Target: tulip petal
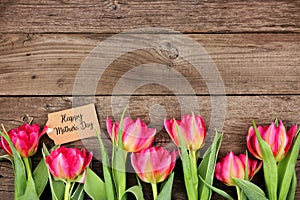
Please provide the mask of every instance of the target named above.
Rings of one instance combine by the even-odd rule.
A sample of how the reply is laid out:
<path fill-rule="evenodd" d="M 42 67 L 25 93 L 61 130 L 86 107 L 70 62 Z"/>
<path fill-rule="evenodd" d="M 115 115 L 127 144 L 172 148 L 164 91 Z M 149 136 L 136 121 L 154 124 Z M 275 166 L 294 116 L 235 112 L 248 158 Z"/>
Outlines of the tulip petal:
<path fill-rule="evenodd" d="M 204 142 L 206 137 L 206 131 L 205 124 L 203 119 L 200 115 L 196 116 L 193 114 L 191 115 L 183 115 L 181 119 L 181 122 L 180 120 L 176 120 L 177 123 L 183 138 L 186 148 L 190 150 L 198 150 L 204 146 Z M 170 120 L 165 119 L 164 122 L 164 126 L 170 137 L 176 145 L 180 147 L 180 142 L 178 134 L 176 125 L 174 119 L 170 119 Z"/>
<path fill-rule="evenodd" d="M 106 123 L 107 130 L 111 139 L 113 139 L 113 134 L 112 136 L 113 129 L 113 125 L 111 119 L 108 117 L 107 116 Z"/>
<path fill-rule="evenodd" d="M 287 133 L 287 140 L 285 144 L 285 150 L 284 148 L 285 154 L 287 154 L 291 146 L 296 133 L 298 129 L 297 125 L 293 125 L 289 130 Z"/>
<path fill-rule="evenodd" d="M 132 165 L 139 177 L 145 182 L 152 183 L 156 183 L 164 181 L 167 178 L 174 168 L 175 164 L 176 152 L 170 154 L 170 152 L 161 147 L 150 147 L 150 148 L 143 150 L 140 152 L 136 153 L 132 153 L 131 158 Z"/>
<path fill-rule="evenodd" d="M 88 154 L 87 156 L 86 151 L 84 148 L 82 151 L 76 148 L 72 148 L 60 147 L 59 148 L 51 152 L 49 156 L 46 156 L 46 162 L 50 172 L 52 175 L 59 179 L 75 181 L 77 180 L 78 176 L 82 175 L 92 159 L 92 153 Z M 80 179 L 83 180 L 85 179 Z"/>
<path fill-rule="evenodd" d="M 221 158 L 219 162 L 217 162 L 215 169 L 215 177 L 219 180 L 223 182 L 225 184 L 229 186 L 236 186 L 236 184 L 233 179 L 234 178 L 245 179 L 246 167 L 246 155 L 242 154 L 238 156 L 234 155 L 234 153 L 233 152 L 229 152 L 225 157 Z M 251 179 L 254 175 L 260 168 L 261 167 L 261 163 L 257 165 L 257 161 L 252 160 L 248 158 L 248 170 L 249 178 Z"/>

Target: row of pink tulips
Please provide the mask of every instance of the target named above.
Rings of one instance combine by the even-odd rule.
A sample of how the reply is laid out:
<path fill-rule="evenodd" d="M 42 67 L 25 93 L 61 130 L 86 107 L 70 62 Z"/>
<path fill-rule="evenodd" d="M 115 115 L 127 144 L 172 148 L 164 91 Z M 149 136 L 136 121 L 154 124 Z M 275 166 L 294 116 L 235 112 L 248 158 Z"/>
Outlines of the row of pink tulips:
<path fill-rule="evenodd" d="M 201 163 L 198 167 L 198 152 L 204 146 L 206 135 L 206 127 L 203 118 L 199 115 L 183 115 L 181 120 L 165 119 L 164 123 L 165 128 L 173 142 L 178 146 L 178 150 L 170 151 L 162 147 L 152 146 L 157 131 L 149 127 L 139 119 L 135 121 L 123 116 L 120 122 L 112 122 L 109 117 L 105 122 L 117 156 L 120 149 L 122 152 L 113 162 L 126 162 L 127 153 L 131 153 L 131 163 L 139 178 L 143 181 L 151 184 L 153 191 L 153 199 L 157 199 L 166 194 L 171 195 L 171 188 L 162 190 L 160 195 L 156 184 L 167 180 L 174 168 L 176 159 L 179 153 L 182 162 L 188 199 L 211 199 L 211 190 L 217 191 L 208 180 L 210 180 L 209 174 L 215 175 L 217 179 L 229 186 L 236 186 L 239 199 L 251 199 L 246 189 L 241 186 L 239 179 L 250 181 L 264 163 L 265 175 L 265 162 L 269 162 L 270 158 L 265 155 L 269 148 L 276 163 L 290 162 L 285 160 L 294 144 L 297 131 L 297 125 L 292 126 L 287 132 L 282 122 L 275 121 L 269 126 L 250 126 L 247 137 L 247 146 L 249 151 L 257 160 L 248 158 L 248 155 L 241 154 L 237 156 L 230 152 L 216 163 L 215 159 L 219 148 L 217 145 L 210 148 L 209 157 L 213 164 L 213 170 Z M 26 124 L 15 129 L 2 133 L 0 146 L 9 156 L 14 165 L 15 170 L 21 170 L 19 160 L 23 160 L 26 171 L 26 187 L 16 187 L 16 199 L 21 197 L 26 199 L 27 191 L 34 192 L 35 199 L 39 199 L 43 189 L 28 187 L 37 182 L 31 172 L 32 170 L 28 158 L 35 154 L 38 148 L 39 139 L 47 130 L 46 125 L 40 132 L 40 126 L 36 124 L 31 125 Z M 76 182 L 83 183 L 93 175 L 87 170 L 93 157 L 92 153 L 86 153 L 85 149 L 60 147 L 49 152 L 43 151 L 48 172 L 52 174 L 55 180 L 50 179 L 50 184 L 56 180 L 60 180 L 65 183 L 64 190 L 64 199 L 71 199 L 73 188 Z M 123 170 L 112 169 L 112 179 L 115 184 L 110 188 L 115 188 L 116 192 L 112 192 L 112 195 L 103 194 L 103 199 L 122 199 L 128 191 L 126 187 L 125 163 Z M 269 189 L 270 184 L 265 178 L 269 199 L 278 199 Z M 90 190 L 90 186 L 85 186 L 80 189 L 85 190 L 93 199 L 97 199 Z M 105 179 L 104 188 L 109 193 L 108 185 L 109 179 Z M 214 142 L 220 144 L 222 139 L 220 135 Z M 204 187 L 208 190 L 208 194 L 204 197 L 205 190 L 200 189 Z M 229 195 L 220 192 L 218 193 L 230 199 Z M 143 191 L 140 184 L 135 189 Z M 51 184 L 52 193 L 57 194 L 54 190 Z M 299 154 L 299 150 L 292 154 Z M 15 171 L 16 176 L 21 173 Z M 168 182 L 172 185 L 173 179 Z M 215 153 L 210 152 L 215 148 Z M 58 195 L 54 196 L 59 199 Z"/>

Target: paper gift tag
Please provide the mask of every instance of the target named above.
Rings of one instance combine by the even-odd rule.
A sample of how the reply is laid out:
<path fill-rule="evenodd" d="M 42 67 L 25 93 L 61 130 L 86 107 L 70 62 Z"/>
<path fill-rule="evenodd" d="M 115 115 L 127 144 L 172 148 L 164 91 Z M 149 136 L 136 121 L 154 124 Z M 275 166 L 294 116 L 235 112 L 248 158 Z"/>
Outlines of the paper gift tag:
<path fill-rule="evenodd" d="M 99 131 L 100 128 L 94 104 L 89 104 L 87 105 L 78 107 L 57 112 L 48 114 L 48 120 L 46 124 L 52 132 L 48 132 L 48 136 L 53 140 L 56 145 L 70 142 L 94 136 L 96 135 L 95 129 Z"/>

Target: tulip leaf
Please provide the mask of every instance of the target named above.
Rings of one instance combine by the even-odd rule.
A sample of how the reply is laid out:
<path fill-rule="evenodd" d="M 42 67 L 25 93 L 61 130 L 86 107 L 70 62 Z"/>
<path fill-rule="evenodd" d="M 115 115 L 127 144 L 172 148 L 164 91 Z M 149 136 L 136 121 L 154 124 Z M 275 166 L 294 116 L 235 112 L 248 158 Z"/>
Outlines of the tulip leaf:
<path fill-rule="evenodd" d="M 180 129 L 176 120 L 177 119 L 174 119 L 174 123 L 175 123 L 179 139 L 180 143 L 180 154 L 182 161 L 182 165 L 184 177 L 184 180 L 187 193 L 188 199 L 198 199 L 198 191 L 196 190 L 198 187 L 198 185 L 194 185 L 192 180 L 193 180 L 192 174 L 190 157 L 189 157 L 187 149 L 183 138 L 182 133 Z"/>
<path fill-rule="evenodd" d="M 248 151 L 246 151 L 246 155 L 245 170 L 245 175 L 244 180 L 247 180 L 248 182 L 249 178 L 248 176 L 249 172 L 249 160 L 248 162 L 249 158 L 248 155 Z"/>
<path fill-rule="evenodd" d="M 160 195 L 158 195 L 156 200 L 171 200 L 172 193 L 172 189 L 174 177 L 174 172 L 172 172 L 169 176 L 166 182 L 164 182 L 164 185 L 159 194 Z"/>
<path fill-rule="evenodd" d="M 296 190 L 297 184 L 297 180 L 296 171 L 294 171 L 294 173 L 292 181 L 290 185 L 290 188 L 286 199 L 289 200 L 294 200 Z"/>
<path fill-rule="evenodd" d="M 224 191 L 213 186 L 205 182 L 205 180 L 199 175 L 200 180 L 208 187 L 213 191 L 220 195 L 221 196 L 229 200 L 234 200 L 229 194 Z"/>
<path fill-rule="evenodd" d="M 119 199 L 126 189 L 126 160 L 127 152 L 123 150 L 122 133 L 123 135 L 123 123 L 125 115 L 126 109 L 126 107 L 125 107 L 122 114 L 120 121 L 118 133 L 118 144 L 117 148 L 113 148 L 114 152 L 113 153 L 113 167 L 112 171 L 113 173 L 113 177 L 117 190 Z"/>
<path fill-rule="evenodd" d="M 44 190 L 47 184 L 48 180 L 48 177 L 44 175 L 47 174 L 48 170 L 47 166 L 44 159 L 43 157 L 35 169 L 33 173 L 33 177 L 35 184 L 37 194 L 40 198 L 40 196 Z"/>
<path fill-rule="evenodd" d="M 48 167 L 47 170 L 49 182 L 52 196 L 52 200 L 59 200 L 63 199 L 64 195 L 65 186 L 63 182 L 58 180 L 53 180 L 50 173 Z M 44 161 L 45 159 L 45 157 L 49 155 L 49 152 L 44 143 L 43 145 L 42 152 Z M 56 146 L 52 148 L 52 149 L 57 147 Z"/>
<path fill-rule="evenodd" d="M 84 184 L 78 184 L 76 189 L 73 193 L 71 197 L 71 200 L 83 200 L 84 198 Z"/>
<path fill-rule="evenodd" d="M 279 196 L 278 200 L 285 200 L 289 192 L 290 184 L 291 184 L 295 169 L 297 163 L 297 159 L 299 154 L 300 146 L 300 134 L 296 134 L 296 137 L 293 145 L 286 157 L 278 164 L 278 174 L 279 178 L 278 182 Z"/>
<path fill-rule="evenodd" d="M 97 130 L 95 130 L 97 135 L 100 147 L 101 154 L 102 158 L 102 163 L 104 178 L 105 182 L 105 186 L 107 198 L 109 200 L 114 200 L 116 199 L 115 194 L 115 190 L 112 178 L 111 173 L 109 166 L 109 161 L 108 156 L 102 141 L 100 134 Z"/>
<path fill-rule="evenodd" d="M 101 180 L 99 176 L 89 168 L 87 168 L 86 171 L 86 179 L 84 185 L 84 190 L 88 195 L 88 196 L 94 200 L 103 199 L 107 199 L 105 187 L 105 183 Z"/>
<path fill-rule="evenodd" d="M 54 193 L 57 199 L 58 200 L 63 199 L 65 190 L 65 185 L 63 181 L 59 180 L 52 180 L 53 190 L 52 192 L 51 192 L 53 196 L 53 192 Z"/>
<path fill-rule="evenodd" d="M 250 181 L 237 178 L 233 178 L 234 182 L 240 187 L 248 198 L 250 200 L 258 200 L 256 199 L 263 200 L 269 200 L 266 197 L 266 196 L 262 189 L 261 189 L 256 185 L 251 182 Z"/>
<path fill-rule="evenodd" d="M 253 125 L 258 142 L 262 152 L 263 164 L 263 168 L 265 181 L 268 194 L 268 198 L 271 200 L 276 200 L 277 198 L 277 187 L 278 179 L 277 166 L 276 161 L 272 152 L 272 151 L 267 143 L 262 139 L 255 123 L 253 119 L 252 121 Z"/>
<path fill-rule="evenodd" d="M 203 157 L 203 159 L 200 164 L 198 168 L 198 174 L 202 177 L 204 177 L 205 182 L 210 185 L 213 185 L 214 176 L 214 172 L 218 154 L 221 145 L 223 134 L 223 133 L 219 135 L 217 131 L 216 132 L 213 142 L 209 148 L 208 148 Z M 199 199 L 210 199 L 212 194 L 212 193 L 209 187 L 204 184 L 203 182 L 199 182 L 199 189 L 198 187 L 199 195 Z"/>
<path fill-rule="evenodd" d="M 144 200 L 144 198 L 142 188 L 140 185 L 135 185 L 137 186 L 133 186 L 126 190 L 123 194 L 120 199 L 122 200 L 126 200 L 126 195 L 127 193 L 131 193 L 135 196 L 136 200 Z"/>
<path fill-rule="evenodd" d="M 115 152 L 114 151 L 113 163 L 113 167 L 112 172 L 115 185 L 118 191 L 118 197 L 119 197 L 125 192 L 126 188 L 126 171 L 125 167 L 126 161 L 126 156 L 127 152 L 125 152 L 122 148 L 118 147 L 119 148 L 114 148 Z"/>
<path fill-rule="evenodd" d="M 112 158 L 113 166 L 112 173 L 115 184 L 116 189 L 118 190 L 117 193 L 119 195 L 116 195 L 120 198 L 125 191 L 126 189 L 126 165 L 126 160 L 127 152 L 123 150 L 122 136 L 123 130 L 122 131 L 123 125 L 123 121 L 125 116 L 126 108 L 124 108 L 120 121 L 119 125 L 118 134 L 118 141 L 117 148 L 113 142 L 113 160 Z"/>
<path fill-rule="evenodd" d="M 13 144 L 8 135 L 3 133 L 0 130 L 0 135 L 7 141 L 12 151 L 13 157 L 14 178 L 14 182 L 17 184 L 14 184 L 15 188 L 14 189 L 15 195 L 15 199 L 17 199 L 23 196 L 25 192 L 26 188 L 26 174 L 25 167 L 20 155 L 15 148 Z"/>
<path fill-rule="evenodd" d="M 20 198 L 17 199 L 20 200 L 39 200 L 39 198 L 36 192 L 35 188 L 35 184 L 33 179 L 32 176 L 28 176 L 27 184 L 26 189 L 24 195 Z"/>

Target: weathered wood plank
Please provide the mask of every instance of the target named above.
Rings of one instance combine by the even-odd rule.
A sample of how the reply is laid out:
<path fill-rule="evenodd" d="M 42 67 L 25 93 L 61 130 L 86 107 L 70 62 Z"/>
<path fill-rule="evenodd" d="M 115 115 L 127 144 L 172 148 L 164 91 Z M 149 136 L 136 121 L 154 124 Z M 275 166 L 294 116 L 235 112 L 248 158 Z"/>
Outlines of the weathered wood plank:
<path fill-rule="evenodd" d="M 300 100 L 299 96 L 275 96 L 232 96 L 226 97 L 226 110 L 218 110 L 219 113 L 212 118 L 212 105 L 211 100 L 215 101 L 224 97 L 211 97 L 207 96 L 201 97 L 197 97 L 196 101 L 199 103 L 199 109 L 206 122 L 207 126 L 212 125 L 211 120 L 215 121 L 220 120 L 225 116 L 225 120 L 223 129 L 225 132 L 221 156 L 231 150 L 237 153 L 242 153 L 246 144 L 245 138 L 249 127 L 251 123 L 250 119 L 255 119 L 258 125 L 262 123 L 267 124 L 275 118 L 283 119 L 288 125 L 295 124 L 300 124 L 299 114 L 300 110 L 299 106 Z M 79 100 L 69 97 L 4 97 L 0 98 L 0 122 L 4 124 L 8 129 L 18 126 L 29 116 L 34 118 L 34 122 L 44 125 L 47 119 L 47 114 L 53 112 L 65 109 L 71 108 L 73 103 L 77 105 L 94 102 L 96 106 L 101 127 L 105 130 L 105 121 L 107 116 L 115 118 L 119 118 L 123 109 L 125 98 L 120 96 L 116 97 L 107 97 L 84 97 Z M 179 118 L 182 112 L 187 112 L 196 107 L 190 104 L 195 101 L 194 97 L 186 97 L 180 104 L 181 97 L 177 96 L 131 96 L 127 114 L 135 118 L 139 117 L 144 121 L 151 124 L 152 127 L 156 127 L 158 131 L 157 143 L 167 144 L 171 141 L 162 128 L 164 117 L 174 117 Z M 212 135 L 216 127 L 210 127 Z"/>
<path fill-rule="evenodd" d="M 227 102 L 224 129 L 225 133 L 219 157 L 223 156 L 229 151 L 233 151 L 236 153 L 243 153 L 246 148 L 246 144 L 245 139 L 248 127 L 251 125 L 250 118 L 255 119 L 258 124 L 262 123 L 266 124 L 276 117 L 283 119 L 286 124 L 290 125 L 295 123 L 300 124 L 299 114 L 300 110 L 299 106 L 300 100 L 299 96 L 290 95 L 280 96 L 231 96 L 227 97 Z M 18 126 L 29 116 L 34 118 L 34 123 L 44 124 L 47 119 L 48 113 L 64 109 L 71 108 L 76 99 L 69 97 L 2 97 L 0 100 L 0 122 L 5 124 L 8 129 Z M 151 125 L 160 127 L 164 116 L 180 118 L 182 105 L 178 101 L 178 97 L 174 96 L 132 96 L 130 100 L 129 112 L 132 118 L 140 117 L 145 121 L 149 123 L 150 119 L 156 121 Z M 116 97 L 116 101 L 112 101 L 111 96 L 104 97 L 96 97 L 95 101 L 99 118 L 101 126 L 105 132 L 105 122 L 106 116 L 113 116 L 112 109 L 117 110 L 122 110 L 121 104 L 123 97 Z M 5 195 L 9 197 L 13 197 L 13 181 L 12 170 L 9 164 L 0 162 L 0 175 L 3 176 L 0 180 L 1 195 Z M 179 165 L 176 169 L 176 177 L 174 187 L 174 198 L 179 200 L 186 199 L 185 194 L 182 176 Z M 208 125 L 211 115 L 211 98 L 221 98 L 205 96 L 206 97 L 197 97 L 199 102 L 201 112 Z M 68 144 L 68 146 L 84 147 L 94 151 L 95 156 L 99 155 L 97 149 L 97 141 L 91 138 L 84 141 L 80 141 Z M 160 131 L 156 140 L 157 145 L 167 146 L 171 141 L 164 131 Z M 227 187 L 222 184 L 217 182 L 217 186 L 222 188 L 234 195 L 235 193 L 234 188 Z M 94 101 L 93 97 L 86 97 L 77 102 L 78 105 Z M 151 198 L 149 185 L 144 184 L 147 199 Z M 96 156 L 94 166 L 97 172 L 101 174 L 99 163 Z M 51 143 L 47 136 L 43 136 L 41 142 L 45 142 L 49 147 Z M 254 181 L 259 184 L 262 184 L 262 173 Z M 300 159 L 297 164 L 297 177 L 300 178 Z M 300 200 L 300 186 L 298 185 L 297 190 L 296 199 Z M 187 97 L 185 104 L 188 105 L 193 97 Z M 34 159 L 36 164 L 41 155 L 37 155 Z M 215 194 L 213 199 L 221 199 Z M 116 118 L 121 114 L 117 111 Z M 154 116 L 158 118 L 163 118 L 159 121 Z M 164 108 L 165 112 L 158 108 Z M 217 116 L 215 120 L 222 118 Z M 162 107 L 157 107 L 159 103 Z M 109 146 L 109 142 L 104 143 Z M 148 113 L 152 111 L 152 115 Z M 213 134 L 210 130 L 209 134 Z M 135 184 L 130 181 L 130 184 Z"/>
<path fill-rule="evenodd" d="M 105 69 L 105 65 L 98 62 L 101 57 L 100 53 L 96 60 L 97 67 L 87 67 L 86 76 L 79 77 L 79 71 L 81 65 L 94 47 L 101 42 L 108 40 L 111 35 L 93 34 L 28 34 L 1 34 L 0 39 L 0 87 L 0 95 L 72 95 L 76 74 L 80 83 L 86 83 L 93 76 L 100 78 L 99 69 Z M 300 34 L 294 34 L 202 34 L 186 35 L 192 38 L 199 44 L 203 46 L 212 58 L 223 81 L 226 94 L 300 94 L 299 78 L 300 74 Z M 188 61 L 193 59 L 194 54 L 187 58 L 183 58 L 176 53 L 176 45 L 180 47 L 186 45 L 178 43 L 174 46 L 174 41 L 169 42 L 170 47 L 158 47 L 154 49 L 138 50 L 127 53 L 116 59 L 113 58 L 116 49 L 112 48 L 108 54 L 113 62 L 106 69 L 102 75 L 100 81 L 94 80 L 96 91 L 92 92 L 85 88 L 78 93 L 83 94 L 109 95 L 113 93 L 130 95 L 134 92 L 139 95 L 150 94 L 197 94 L 202 95 L 213 94 L 208 89 L 209 84 L 213 85 L 218 81 L 208 67 L 200 68 L 211 77 L 200 75 L 192 64 Z M 209 64 L 209 61 L 204 59 L 202 65 Z M 133 91 L 142 85 L 139 84 L 146 84 L 138 90 Z M 126 84 L 126 87 L 118 87 L 122 80 L 121 86 Z M 169 85 L 175 85 L 171 89 Z M 128 35 L 129 38 L 135 37 Z M 162 65 L 152 64 L 157 63 Z"/>
<path fill-rule="evenodd" d="M 0 163 L 0 195 L 8 199 L 14 199 L 14 177 L 12 165 L 9 162 L 5 161 L 6 162 L 2 161 Z"/>
<path fill-rule="evenodd" d="M 299 32 L 300 28 L 299 1 L 286 0 L 284 1 L 270 1 L 266 0 L 260 1 L 244 1 L 232 0 L 225 3 L 221 3 L 217 0 L 211 1 L 191 1 L 187 0 L 181 1 L 162 0 L 152 1 L 142 1 L 138 0 L 130 1 L 123 0 L 115 1 L 108 0 L 98 1 L 43 1 L 27 0 L 22 2 L 5 0 L 1 1 L 0 12 L 0 32 L 5 33 L 9 32 L 20 33 L 70 32 L 83 33 L 81 32 L 97 33 L 114 33 L 135 28 L 146 27 L 163 27 L 183 32 L 200 32 L 204 33 L 209 32 L 293 32 Z"/>

